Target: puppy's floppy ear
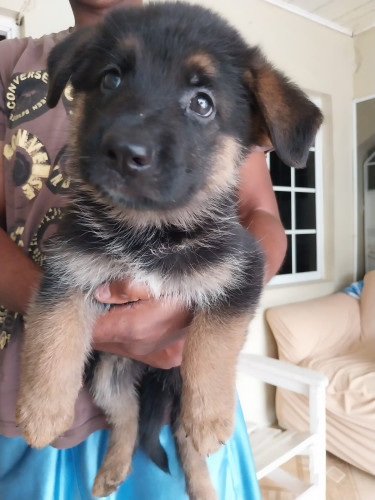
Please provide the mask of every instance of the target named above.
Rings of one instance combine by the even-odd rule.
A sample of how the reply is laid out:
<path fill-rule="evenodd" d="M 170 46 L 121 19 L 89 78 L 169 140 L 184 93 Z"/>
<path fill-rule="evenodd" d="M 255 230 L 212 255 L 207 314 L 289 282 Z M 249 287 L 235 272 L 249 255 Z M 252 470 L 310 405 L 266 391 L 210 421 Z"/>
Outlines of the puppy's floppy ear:
<path fill-rule="evenodd" d="M 251 140 L 253 145 L 268 146 L 272 145 L 281 160 L 286 164 L 297 168 L 305 166 L 310 148 L 323 119 L 322 113 L 307 97 L 300 89 L 293 84 L 283 75 L 269 64 L 258 48 L 251 48 L 248 68 L 245 72 L 245 81 L 252 95 L 252 122 L 253 128 Z"/>
<path fill-rule="evenodd" d="M 49 79 L 47 97 L 47 105 L 52 108 L 56 106 L 64 89 L 72 74 L 81 64 L 85 46 L 87 45 L 94 31 L 93 27 L 89 26 L 80 29 L 69 35 L 52 49 L 48 57 L 47 64 L 47 70 L 49 75 Z"/>

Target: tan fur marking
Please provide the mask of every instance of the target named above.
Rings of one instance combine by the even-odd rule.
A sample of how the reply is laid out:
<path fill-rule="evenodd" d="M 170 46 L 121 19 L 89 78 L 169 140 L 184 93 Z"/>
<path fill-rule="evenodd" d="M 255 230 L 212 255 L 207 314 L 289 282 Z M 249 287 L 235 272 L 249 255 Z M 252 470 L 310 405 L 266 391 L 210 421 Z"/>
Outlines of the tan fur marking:
<path fill-rule="evenodd" d="M 118 388 L 113 388 L 113 369 L 116 363 L 117 356 L 102 353 L 94 374 L 93 392 L 94 400 L 105 412 L 107 420 L 111 427 L 109 446 L 102 465 L 96 477 L 92 491 L 94 497 L 104 497 L 116 490 L 119 485 L 124 481 L 131 470 L 131 464 L 138 434 L 138 421 L 139 409 L 138 398 L 131 373 L 132 361 L 121 357 L 121 366 L 124 371 L 122 383 Z"/>
<path fill-rule="evenodd" d="M 233 137 L 222 135 L 217 152 L 213 157 L 211 161 L 211 172 L 209 178 L 207 187 L 208 187 L 210 191 L 221 191 L 221 190 L 234 185 L 237 179 L 237 169 L 241 153 L 241 149 L 239 145 Z"/>
<path fill-rule="evenodd" d="M 254 109 L 251 115 L 252 124 L 251 139 L 253 144 L 265 148 L 272 148 L 272 144 L 270 136 L 266 122 L 264 117 L 259 107 L 259 105 L 254 103 Z M 251 71 L 247 70 L 244 75 L 244 79 L 248 86 L 250 90 L 254 92 L 256 83 L 255 82 L 255 78 Z"/>
<path fill-rule="evenodd" d="M 140 39 L 133 35 L 129 35 L 118 41 L 115 48 L 116 52 L 117 50 L 121 53 L 125 51 L 126 52 L 133 51 L 136 55 L 137 57 L 141 57 L 141 44 Z"/>
<path fill-rule="evenodd" d="M 85 94 L 80 92 L 74 92 L 73 109 L 71 117 L 71 127 L 70 127 L 68 144 L 73 155 L 77 156 L 76 151 L 77 153 L 78 148 L 79 138 L 83 128 L 81 125 L 84 116 L 85 98 Z M 68 173 L 72 178 L 76 179 L 77 173 L 76 165 L 71 164 L 71 162 L 67 162 Z"/>
<path fill-rule="evenodd" d="M 109 446 L 102 465 L 97 474 L 92 490 L 93 496 L 98 497 L 108 496 L 112 492 L 117 490 L 117 488 L 126 478 L 130 472 L 133 453 L 135 448 L 138 432 L 138 399 L 134 392 L 131 397 L 127 397 L 123 402 L 120 413 L 111 416 L 111 422 L 112 426 L 110 436 Z M 120 397 L 124 397 L 122 393 Z"/>
<path fill-rule="evenodd" d="M 215 64 L 212 58 L 207 54 L 203 52 L 199 52 L 190 56 L 186 61 L 186 65 L 190 68 L 194 70 L 201 70 L 206 76 L 213 77 L 216 73 L 216 69 Z"/>
<path fill-rule="evenodd" d="M 281 125 L 281 120 L 283 125 L 287 130 L 292 128 L 294 124 L 298 123 L 298 118 L 300 114 L 300 110 L 296 107 L 288 106 L 284 97 L 285 91 L 285 87 L 277 76 L 272 68 L 266 65 L 259 72 L 257 81 L 256 92 L 260 106 L 263 108 L 266 120 L 275 127 Z"/>
<path fill-rule="evenodd" d="M 218 497 L 212 485 L 209 472 L 205 458 L 198 453 L 194 447 L 192 441 L 189 436 L 186 436 L 186 433 L 181 424 L 179 422 L 174 430 L 174 435 L 177 443 L 177 447 L 182 466 L 185 474 L 186 484 L 186 490 L 191 500 L 217 500 Z"/>
<path fill-rule="evenodd" d="M 48 304 L 41 306 L 32 304 L 27 317 L 25 337 L 22 353 L 22 362 L 21 383 L 16 410 L 16 421 L 23 429 L 23 434 L 26 440 L 30 445 L 40 448 L 49 444 L 71 426 L 74 416 L 75 401 L 82 383 L 82 372 L 90 346 L 90 333 L 95 317 L 92 309 L 88 308 L 81 294 L 75 293 L 52 310 Z"/>
<path fill-rule="evenodd" d="M 232 434 L 234 428 L 236 363 L 245 339 L 248 324 L 251 317 L 250 313 L 236 316 L 218 318 L 208 313 L 200 312 L 194 319 L 185 344 L 181 369 L 183 381 L 182 407 L 181 422 L 186 432 L 190 437 L 197 451 L 205 456 L 215 452 Z"/>

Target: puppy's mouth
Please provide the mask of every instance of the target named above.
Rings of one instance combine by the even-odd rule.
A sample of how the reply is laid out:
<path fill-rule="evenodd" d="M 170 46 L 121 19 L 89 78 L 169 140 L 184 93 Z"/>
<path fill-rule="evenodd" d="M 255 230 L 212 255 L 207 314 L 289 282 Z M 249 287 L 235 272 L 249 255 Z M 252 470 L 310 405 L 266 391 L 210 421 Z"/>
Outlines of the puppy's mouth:
<path fill-rule="evenodd" d="M 124 209 L 129 208 L 139 210 L 168 210 L 181 207 L 189 193 L 184 193 L 184 196 L 172 196 L 170 187 L 164 183 L 158 174 L 156 168 L 152 172 L 122 172 L 112 166 L 102 164 L 91 169 L 88 175 L 90 184 L 100 196 L 105 198 L 109 203 Z"/>

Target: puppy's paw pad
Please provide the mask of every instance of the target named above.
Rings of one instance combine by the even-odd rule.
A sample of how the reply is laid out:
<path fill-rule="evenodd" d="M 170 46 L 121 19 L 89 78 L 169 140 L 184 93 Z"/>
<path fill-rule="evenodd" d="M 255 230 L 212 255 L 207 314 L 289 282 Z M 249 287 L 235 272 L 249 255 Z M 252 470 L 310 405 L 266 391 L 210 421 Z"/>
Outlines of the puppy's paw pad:
<path fill-rule="evenodd" d="M 188 436 L 190 437 L 195 448 L 201 456 L 208 456 L 217 451 L 232 435 L 234 428 L 234 418 L 226 417 L 220 418 L 216 416 L 208 417 L 205 419 L 195 419 L 184 412 L 181 417 L 182 424 Z"/>
<path fill-rule="evenodd" d="M 92 489 L 92 496 L 96 498 L 99 498 L 108 496 L 112 493 L 116 491 L 118 487 L 118 485 L 110 485 L 105 482 L 105 480 L 95 480 L 94 485 Z"/>
<path fill-rule="evenodd" d="M 66 413 L 66 409 L 62 408 L 59 410 L 51 404 L 48 409 L 40 407 L 36 407 L 35 402 L 32 406 L 22 399 L 17 403 L 16 412 L 16 423 L 22 430 L 22 434 L 29 445 L 36 448 L 42 448 L 48 445 L 67 430 L 72 425 L 74 418 L 74 414 Z"/>
<path fill-rule="evenodd" d="M 182 396 L 182 403 L 181 422 L 187 434 L 191 439 L 194 446 L 200 455 L 207 456 L 217 451 L 232 435 L 234 428 L 236 401 L 234 392 L 231 385 L 227 387 L 223 387 L 221 391 L 203 390 L 204 386 L 199 389 L 185 385 Z"/>
<path fill-rule="evenodd" d="M 92 489 L 92 493 L 94 497 L 104 497 L 109 495 L 113 492 L 116 491 L 119 485 L 124 482 L 124 481 L 132 469 L 130 464 L 120 468 L 117 463 L 116 466 L 112 467 L 108 465 L 102 467 L 99 471 L 95 479 L 94 484 Z"/>

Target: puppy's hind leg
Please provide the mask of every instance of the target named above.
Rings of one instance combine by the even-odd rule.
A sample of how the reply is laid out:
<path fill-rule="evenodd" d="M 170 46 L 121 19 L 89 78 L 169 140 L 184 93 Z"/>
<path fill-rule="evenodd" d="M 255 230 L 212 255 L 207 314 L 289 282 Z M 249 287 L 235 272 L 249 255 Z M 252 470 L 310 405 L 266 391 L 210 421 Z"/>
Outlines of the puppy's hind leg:
<path fill-rule="evenodd" d="M 107 496 L 114 491 L 124 481 L 131 470 L 131 463 L 137 440 L 138 432 L 139 405 L 137 392 L 135 386 L 143 370 L 143 365 L 129 359 L 101 352 L 99 361 L 95 369 L 91 387 L 95 403 L 105 411 L 108 422 L 111 426 L 111 431 L 108 449 L 100 469 L 96 477 L 92 491 L 93 497 L 100 497 Z"/>
<path fill-rule="evenodd" d="M 78 290 L 54 288 L 55 283 L 45 275 L 40 288 L 28 312 L 26 319 L 26 328 L 21 360 L 21 383 L 16 408 L 16 422 L 21 427 L 26 441 L 32 446 L 39 448 L 46 446 L 70 427 L 74 417 L 75 402 L 82 384 L 84 365 L 90 349 L 91 332 L 93 324 L 99 313 L 95 306 Z"/>
<path fill-rule="evenodd" d="M 178 418 L 173 426 L 173 430 L 176 443 L 182 467 L 185 473 L 186 489 L 190 500 L 217 500 L 218 497 L 212 484 L 206 460 L 201 454 L 197 452 L 190 437 L 187 435 Z"/>

